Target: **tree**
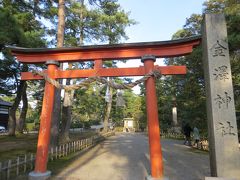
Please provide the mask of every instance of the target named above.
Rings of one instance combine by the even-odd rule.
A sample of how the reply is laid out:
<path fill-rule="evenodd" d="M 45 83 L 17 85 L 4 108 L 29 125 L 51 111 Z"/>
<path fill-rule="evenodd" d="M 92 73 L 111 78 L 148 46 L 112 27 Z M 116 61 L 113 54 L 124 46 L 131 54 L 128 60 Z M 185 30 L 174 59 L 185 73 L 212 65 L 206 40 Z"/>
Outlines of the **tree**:
<path fill-rule="evenodd" d="M 116 1 L 97 1 L 99 2 L 98 6 L 92 7 L 90 10 L 89 5 L 83 0 L 79 2 L 70 2 L 66 5 L 67 9 L 67 17 L 65 35 L 66 38 L 65 41 L 66 46 L 77 46 L 94 41 L 102 41 L 104 42 L 109 41 L 109 43 L 115 43 L 118 41 L 117 39 L 121 38 L 124 33 L 124 28 L 128 25 L 134 21 L 130 20 L 126 14 L 123 18 L 124 11 L 120 9 L 120 5 L 117 4 Z M 71 106 L 63 106 L 62 131 L 63 139 L 68 139 L 68 133 L 70 125 L 71 117 Z M 93 63 L 78 63 L 80 64 L 69 65 L 75 67 L 91 67 Z M 65 97 L 72 97 L 75 92 L 71 92 L 72 96 L 65 92 Z M 108 118 L 110 114 L 111 103 L 108 109 Z M 107 27 L 109 30 L 110 24 L 112 31 L 110 32 L 105 30 Z M 94 5 L 94 3 L 90 3 L 90 5 Z M 106 14 L 111 12 L 113 14 Z M 122 17 L 120 19 L 120 13 Z M 109 21 L 111 15 L 111 21 Z M 111 36 L 111 39 L 107 38 Z M 107 67 L 110 63 L 109 61 Z M 111 6 L 108 5 L 111 4 Z"/>
<path fill-rule="evenodd" d="M 19 119 L 17 121 L 17 127 L 18 133 L 19 131 L 22 135 L 23 133 L 23 131 L 25 127 L 25 122 L 27 114 L 28 108 L 28 100 L 26 91 L 27 89 L 27 84 L 25 81 L 24 86 L 22 90 L 22 96 L 21 98 L 23 99 L 21 99 L 23 103 Z"/>
<path fill-rule="evenodd" d="M 164 60 L 167 65 L 187 65 L 188 72 L 185 77 L 176 76 L 166 77 L 163 84 L 158 88 L 157 86 L 158 91 L 162 91 L 160 90 L 166 88 L 170 89 L 171 94 L 159 95 L 159 99 L 166 99 L 170 100 L 170 96 L 176 96 L 177 100 L 178 114 L 178 118 L 183 122 L 189 122 L 198 126 L 202 130 L 206 130 L 206 114 L 204 80 L 203 74 L 202 55 L 202 50 L 201 46 L 195 48 L 191 54 L 185 57 L 169 58 Z M 238 90 L 239 84 L 239 63 L 236 62 L 239 60 L 239 55 L 236 53 L 239 49 L 239 41 L 238 34 L 239 26 L 237 25 L 240 21 L 239 16 L 239 4 L 233 1 L 212 0 L 204 2 L 204 12 L 219 13 L 225 13 L 227 22 L 228 32 L 228 36 L 230 51 L 230 56 L 232 69 L 233 79 L 233 84 Z M 187 19 L 186 23 L 181 30 L 177 31 L 173 36 L 173 39 L 177 39 L 200 34 L 201 32 L 202 15 L 194 14 L 189 18 Z M 235 91 L 236 107 L 237 111 L 239 108 L 239 95 L 238 91 Z M 167 113 L 166 112 L 161 112 L 161 108 L 159 113 Z"/>
<path fill-rule="evenodd" d="M 19 72 L 25 69 L 26 71 L 27 66 L 21 64 L 14 59 L 10 54 L 8 50 L 3 48 L 4 46 L 9 45 L 13 45 L 29 47 L 40 46 L 45 46 L 45 42 L 42 38 L 44 34 L 43 29 L 40 22 L 36 20 L 33 14 L 33 7 L 30 1 L 14 1 L 4 0 L 0 2 L 0 22 L 1 24 L 0 29 L 0 33 L 2 58 L 0 62 L 1 63 L 0 92 L 7 95 L 12 95 L 17 94 L 9 114 L 9 135 L 15 135 L 16 123 L 16 112 L 18 108 L 20 102 L 23 97 L 25 106 L 24 104 L 21 113 L 20 123 L 21 125 L 23 120 L 23 123 L 26 116 L 27 107 L 25 101 L 26 103 L 26 83 L 19 80 Z"/>
<path fill-rule="evenodd" d="M 61 89 L 59 89 L 55 88 L 54 107 L 53 113 L 52 114 L 51 133 L 51 139 L 50 143 L 52 147 L 56 146 L 58 145 L 59 127 L 61 116 Z M 60 48 L 64 46 L 64 42 L 65 26 L 65 0 L 59 0 L 58 3 L 58 18 L 57 37 L 57 47 Z M 63 69 L 63 64 L 61 64 L 59 69 Z M 62 83 L 62 80 L 59 80 L 59 83 Z"/>
<path fill-rule="evenodd" d="M 103 14 L 100 18 L 100 22 L 102 22 L 100 26 L 101 31 L 103 35 L 103 39 L 107 40 L 109 44 L 113 44 L 118 42 L 122 39 L 120 38 L 124 38 L 126 39 L 127 37 L 125 33 L 125 28 L 130 25 L 135 24 L 135 21 L 129 19 L 128 14 L 121 10 L 120 5 L 115 2 L 117 1 L 113 1 L 107 0 L 101 3 Z M 111 87 L 109 87 L 109 100 L 107 103 L 104 118 L 104 131 L 108 131 L 108 123 L 111 111 L 112 105 L 112 97 L 113 91 Z M 105 66 L 111 67 L 116 64 L 116 61 L 110 62 L 105 62 Z"/>

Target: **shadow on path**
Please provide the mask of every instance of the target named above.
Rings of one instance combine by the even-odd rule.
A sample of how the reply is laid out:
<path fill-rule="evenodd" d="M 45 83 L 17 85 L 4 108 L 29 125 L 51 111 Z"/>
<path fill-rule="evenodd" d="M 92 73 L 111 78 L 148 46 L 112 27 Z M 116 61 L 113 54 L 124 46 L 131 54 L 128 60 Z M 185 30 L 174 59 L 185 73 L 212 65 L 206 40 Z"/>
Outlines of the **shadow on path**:
<path fill-rule="evenodd" d="M 162 139 L 162 148 L 164 160 L 164 171 L 166 176 L 171 180 L 204 180 L 205 175 L 206 176 L 210 176 L 210 172 L 209 157 L 208 153 L 203 151 L 195 150 L 190 147 L 183 145 L 183 141 L 166 139 Z"/>
<path fill-rule="evenodd" d="M 150 167 L 148 149 L 148 138 L 143 134 L 122 133 L 109 138 L 80 156 L 69 165 L 63 169 L 63 171 L 51 179 L 66 179 L 73 180 L 77 179 L 84 180 L 144 180 L 147 175 L 150 171 Z M 164 160 L 164 170 L 165 176 L 169 177 L 172 180 L 201 180 L 210 174 L 209 169 L 209 165 L 208 154 L 204 153 L 196 153 L 190 150 L 191 148 L 184 146 L 181 141 L 169 140 L 162 140 L 162 145 Z"/>

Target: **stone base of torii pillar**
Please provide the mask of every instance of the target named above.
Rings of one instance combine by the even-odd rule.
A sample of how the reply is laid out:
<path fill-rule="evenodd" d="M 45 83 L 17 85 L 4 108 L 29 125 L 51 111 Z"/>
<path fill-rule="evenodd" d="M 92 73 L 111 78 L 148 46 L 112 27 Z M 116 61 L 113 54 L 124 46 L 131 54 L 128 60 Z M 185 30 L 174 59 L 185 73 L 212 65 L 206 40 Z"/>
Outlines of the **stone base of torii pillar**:
<path fill-rule="evenodd" d="M 153 177 L 149 175 L 149 176 L 146 177 L 145 180 L 169 180 L 169 178 L 168 177 L 158 178 L 153 178 Z"/>
<path fill-rule="evenodd" d="M 51 171 L 47 171 L 44 173 L 37 173 L 33 171 L 29 173 L 28 180 L 47 180 L 51 175 Z"/>
<path fill-rule="evenodd" d="M 238 180 L 236 179 L 231 178 L 217 177 L 205 177 L 205 180 Z"/>

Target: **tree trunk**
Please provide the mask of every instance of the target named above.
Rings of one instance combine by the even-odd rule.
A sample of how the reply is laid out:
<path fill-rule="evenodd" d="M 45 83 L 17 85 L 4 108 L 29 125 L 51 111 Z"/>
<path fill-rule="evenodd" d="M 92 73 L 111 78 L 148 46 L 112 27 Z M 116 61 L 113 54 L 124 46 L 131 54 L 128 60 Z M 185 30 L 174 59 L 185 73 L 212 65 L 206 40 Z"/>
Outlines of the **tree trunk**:
<path fill-rule="evenodd" d="M 61 137 L 61 141 L 64 142 L 64 143 L 69 141 L 70 139 L 69 135 L 69 131 L 71 123 L 71 119 L 72 103 L 73 95 L 74 91 L 65 91 L 64 96 L 64 100 L 62 108 L 62 120 Z M 70 85 L 70 79 L 67 79 L 66 85 Z"/>
<path fill-rule="evenodd" d="M 27 90 L 27 82 L 26 82 L 23 88 L 22 93 L 22 100 L 23 104 L 20 116 L 18 120 L 17 121 L 17 131 L 22 134 L 23 134 L 24 127 L 26 126 L 25 122 L 28 108 L 28 102 L 26 90 Z"/>
<path fill-rule="evenodd" d="M 108 130 L 108 124 L 111 111 L 112 106 L 112 102 L 113 90 L 110 86 L 109 88 L 109 92 L 110 98 L 109 102 L 107 102 L 107 105 L 104 118 L 104 132 L 107 132 Z"/>
<path fill-rule="evenodd" d="M 84 0 L 81 0 L 81 5 L 80 18 L 80 22 L 82 25 L 80 28 L 80 43 L 79 41 L 81 47 L 83 45 L 84 35 L 84 27 L 83 22 L 84 18 L 83 11 L 84 4 Z"/>
<path fill-rule="evenodd" d="M 64 93 L 64 97 L 62 109 L 62 119 L 61 136 L 61 140 L 62 142 L 66 142 L 70 140 L 69 133 L 70 128 L 71 124 L 72 116 L 71 117 L 72 107 L 72 103 L 74 92 L 74 90 L 70 91 L 65 91 Z M 83 45 L 84 32 L 83 29 L 84 29 L 82 25 L 80 28 L 80 45 Z M 80 21 L 83 25 L 83 12 L 81 9 L 80 14 Z M 73 64 L 71 63 L 68 64 L 68 69 L 72 69 Z M 66 85 L 70 85 L 70 79 L 67 79 Z M 84 5 L 84 0 L 81 0 L 81 7 L 85 6 Z M 74 82 L 73 83 L 74 85 Z"/>
<path fill-rule="evenodd" d="M 63 47 L 64 42 L 64 38 L 65 22 L 65 0 L 59 0 L 58 15 L 58 24 L 57 39 L 57 45 L 58 49 L 59 47 Z"/>
<path fill-rule="evenodd" d="M 16 112 L 18 108 L 19 104 L 21 100 L 23 90 L 26 83 L 25 81 L 20 81 L 20 83 L 17 90 L 17 94 L 13 104 L 9 111 L 8 129 L 8 135 L 11 136 L 15 136 L 16 124 Z"/>
<path fill-rule="evenodd" d="M 56 88 L 55 91 L 54 105 L 54 109 L 52 115 L 51 134 L 51 139 L 50 146 L 53 147 L 57 146 L 58 144 L 59 131 L 59 127 L 61 115 L 61 90 Z M 65 20 L 65 0 L 59 0 L 58 15 L 58 22 L 57 41 L 57 47 L 63 47 L 64 41 Z M 62 69 L 62 63 L 60 66 L 60 69 Z M 59 83 L 62 83 L 62 80 L 59 80 Z"/>

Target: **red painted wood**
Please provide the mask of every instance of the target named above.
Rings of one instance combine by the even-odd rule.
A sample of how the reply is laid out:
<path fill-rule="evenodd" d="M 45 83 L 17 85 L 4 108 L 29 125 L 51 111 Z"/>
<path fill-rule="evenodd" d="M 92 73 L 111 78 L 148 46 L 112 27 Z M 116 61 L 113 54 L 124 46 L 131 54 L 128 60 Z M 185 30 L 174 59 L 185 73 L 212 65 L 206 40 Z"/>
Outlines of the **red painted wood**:
<path fill-rule="evenodd" d="M 153 178 L 162 178 L 163 176 L 163 166 L 162 153 L 160 141 L 160 135 L 158 114 L 157 101 L 154 77 L 150 77 L 146 82 L 145 84 L 146 90 L 146 104 L 147 110 L 148 130 L 149 142 L 150 156 L 151 170 L 151 174 Z M 151 59 L 144 61 L 144 65 L 146 73 L 147 73 L 151 72 L 154 68 L 154 61 Z"/>
<path fill-rule="evenodd" d="M 98 69 L 102 68 L 103 61 L 100 59 L 98 59 L 94 61 L 94 69 Z"/>
<path fill-rule="evenodd" d="M 46 81 L 45 86 L 42 109 L 40 119 L 40 126 L 38 140 L 36 157 L 35 164 L 35 170 L 33 170 L 37 173 L 42 173 L 46 172 L 47 168 L 48 154 L 50 138 L 51 123 L 52 115 L 54 100 L 54 93 L 55 87 L 49 83 L 47 82 Z M 50 64 L 48 67 L 47 71 L 48 75 L 50 78 L 54 78 L 54 74 L 57 67 L 56 65 Z"/>
<path fill-rule="evenodd" d="M 154 63 L 152 59 L 146 59 L 144 62 L 144 67 L 132 68 L 102 68 L 102 60 L 138 59 L 145 55 L 153 55 L 158 58 L 161 57 L 171 57 L 187 55 L 191 53 L 193 48 L 194 47 L 200 44 L 201 37 L 197 37 L 188 39 L 163 42 L 137 43 L 130 44 L 90 46 L 75 48 L 43 49 L 30 49 L 10 47 L 13 55 L 15 55 L 20 62 L 33 64 L 40 63 L 44 63 L 49 60 L 63 62 L 86 61 L 93 60 L 95 61 L 95 65 L 94 69 L 61 71 L 57 69 L 56 65 L 48 65 L 48 68 L 46 72 L 50 78 L 56 79 L 61 78 L 84 78 L 92 76 L 98 76 L 102 77 L 107 76 L 143 76 L 155 69 L 159 70 L 161 74 L 165 75 L 182 74 L 186 74 L 186 66 L 154 66 Z M 159 128 L 155 82 L 154 78 L 150 77 L 146 82 L 146 100 L 147 108 L 148 126 L 151 167 L 151 174 L 153 178 L 159 178 L 163 177 L 163 169 L 162 154 L 160 140 L 160 132 Z M 50 139 L 50 130 L 54 96 L 54 87 L 46 81 L 40 122 L 40 126 L 35 165 L 35 172 L 43 173 L 46 172 L 47 164 L 48 150 Z M 22 72 L 22 80 L 28 80 L 43 79 L 39 76 L 36 76 L 29 72 Z"/>
<path fill-rule="evenodd" d="M 200 39 L 196 39 L 189 41 L 182 41 L 174 43 L 169 42 L 164 44 L 160 42 L 145 43 L 123 44 L 112 46 L 95 46 L 83 48 L 63 48 L 55 50 L 48 49 L 39 51 L 38 49 L 31 49 L 23 51 L 21 48 L 11 48 L 12 54 L 16 56 L 19 61 L 23 63 L 44 63 L 49 60 L 53 60 L 61 62 L 80 61 L 87 61 L 97 59 L 108 60 L 131 59 L 138 59 L 147 54 L 155 55 L 153 56 L 158 57 L 170 57 L 181 56 L 186 55 L 192 52 L 193 47 L 200 44 Z"/>
<path fill-rule="evenodd" d="M 140 67 L 136 68 L 101 68 L 81 70 L 73 70 L 59 71 L 61 70 L 56 71 L 56 73 L 55 78 L 59 79 L 60 78 L 84 78 L 93 76 L 106 77 L 128 76 L 144 76 L 145 72 L 144 67 Z M 154 69 L 159 70 L 161 74 L 166 75 L 182 74 L 186 74 L 186 66 L 155 66 Z M 21 75 L 21 80 L 31 80 L 44 79 L 40 76 L 36 75 L 34 75 L 30 72 L 22 72 Z"/>

